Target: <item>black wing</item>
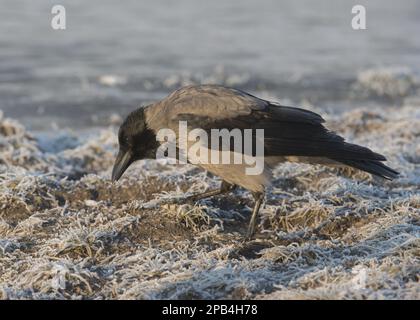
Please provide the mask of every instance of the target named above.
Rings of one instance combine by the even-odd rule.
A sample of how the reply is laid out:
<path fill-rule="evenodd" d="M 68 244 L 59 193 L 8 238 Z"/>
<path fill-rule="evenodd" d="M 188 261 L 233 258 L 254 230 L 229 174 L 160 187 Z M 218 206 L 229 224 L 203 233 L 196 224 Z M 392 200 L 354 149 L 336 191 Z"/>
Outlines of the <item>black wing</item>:
<path fill-rule="evenodd" d="M 330 131 L 323 125 L 324 119 L 316 113 L 303 109 L 278 105 L 253 96 L 238 90 L 215 86 L 201 86 L 183 89 L 182 95 L 172 95 L 171 120 L 173 127 L 181 120 L 187 121 L 190 129 L 200 128 L 210 132 L 211 129 L 226 129 L 231 130 L 236 128 L 241 130 L 250 129 L 264 129 L 264 148 L 265 156 L 303 156 L 324 157 L 388 178 L 394 178 L 397 172 L 383 165 L 380 161 L 386 161 L 385 157 L 365 147 L 345 142 L 344 138 Z"/>

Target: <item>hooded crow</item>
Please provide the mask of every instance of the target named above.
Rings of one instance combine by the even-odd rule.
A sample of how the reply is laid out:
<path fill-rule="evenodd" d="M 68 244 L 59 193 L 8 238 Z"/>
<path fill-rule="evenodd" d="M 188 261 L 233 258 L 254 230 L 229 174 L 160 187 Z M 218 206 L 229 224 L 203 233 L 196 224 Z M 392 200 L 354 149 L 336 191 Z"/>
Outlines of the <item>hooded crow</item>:
<path fill-rule="evenodd" d="M 344 165 L 359 169 L 386 179 L 392 179 L 398 177 L 398 172 L 384 165 L 385 157 L 365 147 L 345 142 L 343 138 L 323 127 L 324 119 L 316 113 L 303 109 L 285 106 L 259 98 L 239 90 L 216 85 L 196 85 L 184 87 L 174 92 L 159 102 L 138 109 L 129 114 L 118 131 L 119 151 L 112 172 L 112 180 L 117 181 L 133 161 L 148 158 L 155 158 L 161 143 L 156 137 L 161 129 L 170 129 L 177 134 L 175 143 L 178 155 L 188 153 L 191 143 L 183 144 L 178 130 L 180 121 L 186 121 L 188 133 L 197 128 L 210 132 L 214 129 L 239 129 L 243 134 L 248 129 L 252 129 L 252 139 L 258 143 L 255 132 L 263 128 L 263 168 L 260 173 L 251 175 L 246 173 L 251 164 L 234 162 L 224 163 L 197 163 L 197 165 L 220 177 L 222 181 L 220 189 L 207 192 L 191 197 L 196 200 L 232 191 L 237 186 L 245 188 L 253 194 L 255 202 L 248 229 L 247 237 L 251 238 L 255 231 L 257 216 L 264 197 L 265 191 L 271 180 L 271 169 L 278 163 L 287 161 L 329 165 Z M 237 150 L 230 148 L 228 152 L 232 158 Z M 212 143 L 207 143 L 206 148 L 210 149 L 214 148 Z"/>

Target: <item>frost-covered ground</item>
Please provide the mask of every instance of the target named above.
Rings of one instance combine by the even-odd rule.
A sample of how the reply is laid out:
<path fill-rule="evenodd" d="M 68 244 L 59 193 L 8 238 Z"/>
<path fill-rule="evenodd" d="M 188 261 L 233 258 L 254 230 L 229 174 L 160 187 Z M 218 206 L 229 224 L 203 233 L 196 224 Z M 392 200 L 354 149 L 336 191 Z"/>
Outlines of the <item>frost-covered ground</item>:
<path fill-rule="evenodd" d="M 200 201 L 196 204 L 167 204 L 167 199 L 195 193 L 218 186 L 219 180 L 192 166 L 174 166 L 154 161 L 143 161 L 133 166 L 119 183 L 111 183 L 109 177 L 117 146 L 115 137 L 116 127 L 110 127 L 86 139 L 71 133 L 46 138 L 32 134 L 16 121 L 2 117 L 0 121 L 0 297 L 4 299 L 214 299 L 223 298 L 246 299 L 420 299 L 420 104 L 414 100 L 395 107 L 372 109 L 361 107 L 339 115 L 324 114 L 328 126 L 342 134 L 351 141 L 371 147 L 389 158 L 387 164 L 401 172 L 401 178 L 388 182 L 357 171 L 285 163 L 275 170 L 276 178 L 261 213 L 256 240 L 248 242 L 243 241 L 253 202 L 250 195 L 241 189 L 230 195 Z M 371 76 L 367 73 L 358 80 L 362 82 Z"/>
<path fill-rule="evenodd" d="M 287 298 L 413 298 L 420 299 L 419 271 L 420 149 L 420 49 L 418 1 L 360 0 L 367 10 L 367 30 L 353 30 L 351 26 L 353 2 L 349 1 L 244 0 L 240 1 L 125 1 L 123 5 L 101 0 L 60 0 L 67 13 L 66 30 L 53 30 L 50 25 L 52 0 L 0 1 L 0 114 L 0 186 L 0 299 L 23 299 L 222 298 L 282 299 Z M 135 107 L 160 99 L 176 88 L 192 83 L 214 83 L 234 87 L 284 104 L 312 108 L 328 119 L 328 126 L 352 141 L 368 146 L 388 157 L 388 164 L 403 173 L 399 179 L 388 182 L 354 171 L 285 163 L 276 169 L 276 179 L 262 211 L 256 241 L 243 243 L 243 239 L 253 202 L 250 195 L 241 189 L 230 195 L 201 201 L 196 206 L 168 204 L 168 200 L 219 186 L 220 180 L 190 166 L 175 167 L 153 161 L 137 163 L 116 185 L 109 178 L 117 147 L 115 134 L 123 116 Z"/>

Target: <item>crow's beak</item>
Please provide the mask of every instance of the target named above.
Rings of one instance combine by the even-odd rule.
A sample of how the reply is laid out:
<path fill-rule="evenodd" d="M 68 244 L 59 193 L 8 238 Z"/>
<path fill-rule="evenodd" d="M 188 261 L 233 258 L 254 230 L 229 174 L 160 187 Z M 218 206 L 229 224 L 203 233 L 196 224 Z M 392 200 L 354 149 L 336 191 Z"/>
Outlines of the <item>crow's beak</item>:
<path fill-rule="evenodd" d="M 124 152 L 120 150 L 118 154 L 113 168 L 112 175 L 112 181 L 117 181 L 122 175 L 133 161 L 132 160 L 131 152 L 129 151 Z"/>

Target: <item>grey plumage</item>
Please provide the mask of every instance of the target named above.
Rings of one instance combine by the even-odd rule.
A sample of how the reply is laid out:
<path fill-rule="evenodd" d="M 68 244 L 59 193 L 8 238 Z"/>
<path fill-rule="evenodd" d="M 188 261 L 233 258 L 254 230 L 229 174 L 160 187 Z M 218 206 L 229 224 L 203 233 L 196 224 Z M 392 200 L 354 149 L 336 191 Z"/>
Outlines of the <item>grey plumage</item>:
<path fill-rule="evenodd" d="M 264 145 L 265 165 L 264 172 L 257 176 L 245 175 L 245 165 L 225 164 L 213 164 L 200 165 L 205 169 L 221 177 L 225 184 L 218 193 L 229 192 L 232 188 L 226 186 L 241 186 L 251 191 L 254 195 L 256 202 L 249 229 L 249 237 L 254 232 L 255 222 L 265 189 L 269 185 L 271 178 L 271 168 L 278 163 L 284 161 L 292 161 L 328 164 L 343 164 L 389 179 L 397 177 L 398 173 L 382 163 L 386 158 L 364 147 L 345 142 L 343 138 L 325 128 L 323 124 L 325 120 L 319 115 L 307 110 L 279 105 L 259 98 L 239 90 L 214 85 L 186 86 L 174 92 L 164 99 L 143 109 L 139 109 L 130 114 L 120 128 L 119 135 L 120 150 L 113 172 L 113 180 L 118 179 L 127 167 L 135 160 L 154 157 L 158 145 L 153 137 L 162 128 L 168 128 L 178 133 L 179 120 L 188 121 L 188 130 L 199 128 L 209 131 L 213 129 L 264 129 Z M 209 196 L 218 194 L 210 191 Z"/>

